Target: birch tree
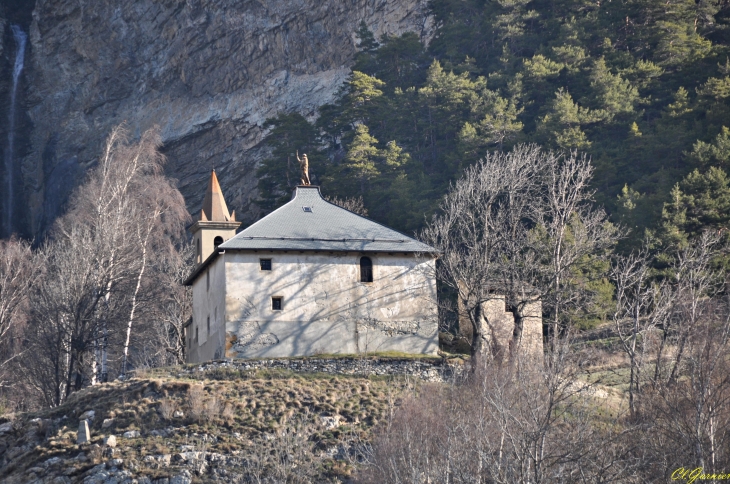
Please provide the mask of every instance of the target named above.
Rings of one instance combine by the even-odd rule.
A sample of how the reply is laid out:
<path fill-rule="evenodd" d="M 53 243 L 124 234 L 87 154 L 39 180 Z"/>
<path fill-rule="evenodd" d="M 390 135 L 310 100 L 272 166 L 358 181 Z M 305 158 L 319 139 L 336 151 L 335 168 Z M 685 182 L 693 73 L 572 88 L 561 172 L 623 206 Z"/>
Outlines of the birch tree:
<path fill-rule="evenodd" d="M 60 224 L 62 228 L 79 224 L 91 227 L 93 236 L 99 243 L 98 251 L 100 267 L 110 271 L 109 286 L 104 289 L 106 308 L 111 297 L 126 297 L 129 302 L 128 314 L 125 318 L 121 371 L 122 376 L 127 372 L 130 342 L 135 320 L 139 314 L 142 301 L 140 297 L 144 279 L 148 274 L 151 259 L 175 251 L 175 241 L 180 241 L 188 215 L 181 195 L 168 179 L 161 175 L 165 160 L 159 151 L 161 139 L 157 129 L 146 131 L 137 143 L 130 142 L 126 129 L 121 125 L 112 130 L 97 168 L 93 171 L 86 184 L 78 191 L 71 208 Z M 105 380 L 107 374 L 108 322 L 102 310 L 100 332 L 97 342 L 100 372 L 92 372 L 92 384 L 98 374 Z"/>
<path fill-rule="evenodd" d="M 146 304 L 153 304 L 149 293 L 157 274 L 149 269 L 157 258 L 175 253 L 182 239 L 185 223 L 189 218 L 182 197 L 171 181 L 161 175 L 164 158 L 159 152 L 161 142 L 157 130 L 146 131 L 137 142 L 131 142 L 123 125 L 111 132 L 97 166 L 91 170 L 85 182 L 74 193 L 67 213 L 57 222 L 44 250 L 48 255 L 48 275 L 32 294 L 33 343 L 56 348 L 42 357 L 52 359 L 45 367 L 54 369 L 54 375 L 44 375 L 48 371 L 35 368 L 38 389 L 50 404 L 61 404 L 70 393 L 88 383 L 92 385 L 108 379 L 110 355 L 118 359 L 121 375 L 126 371 L 134 328 Z"/>

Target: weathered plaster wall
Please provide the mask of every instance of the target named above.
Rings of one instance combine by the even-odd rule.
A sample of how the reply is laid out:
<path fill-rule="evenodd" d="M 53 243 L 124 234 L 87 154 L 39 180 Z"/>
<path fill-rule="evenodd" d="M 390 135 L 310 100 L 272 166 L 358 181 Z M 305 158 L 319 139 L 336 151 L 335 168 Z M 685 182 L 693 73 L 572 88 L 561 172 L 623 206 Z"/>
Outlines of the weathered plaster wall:
<path fill-rule="evenodd" d="M 427 275 L 434 264 L 433 259 L 417 259 L 411 255 L 369 255 L 373 261 L 374 283 L 359 283 L 359 253 L 230 252 L 225 253 L 227 286 L 226 301 L 226 357 L 238 358 L 295 356 L 322 353 L 350 354 L 381 351 L 399 351 L 409 353 L 435 353 L 438 348 L 436 293 L 435 281 Z M 271 310 L 271 296 L 283 297 L 282 311 Z M 260 258 L 272 258 L 272 271 L 260 271 Z"/>
<path fill-rule="evenodd" d="M 190 341 L 187 358 L 189 362 L 205 361 L 223 357 L 225 342 L 225 332 L 224 327 L 226 283 L 224 265 L 224 258 L 219 256 L 207 269 L 208 275 L 204 272 L 197 278 L 192 287 L 193 295 L 193 322 L 190 328 Z M 207 321 L 210 316 L 210 335 L 208 332 Z M 196 327 L 198 336 L 196 341 Z M 209 284 L 207 278 L 209 274 Z"/>
<path fill-rule="evenodd" d="M 543 331 L 542 308 L 542 304 L 540 301 L 527 304 L 523 312 L 523 329 L 522 338 L 520 344 L 522 350 L 525 354 L 538 357 L 542 357 L 543 353 Z"/>
<path fill-rule="evenodd" d="M 508 357 L 510 352 L 510 341 L 512 340 L 515 324 L 514 315 L 506 310 L 505 296 L 495 296 L 482 304 L 482 324 L 495 356 L 502 358 Z"/>

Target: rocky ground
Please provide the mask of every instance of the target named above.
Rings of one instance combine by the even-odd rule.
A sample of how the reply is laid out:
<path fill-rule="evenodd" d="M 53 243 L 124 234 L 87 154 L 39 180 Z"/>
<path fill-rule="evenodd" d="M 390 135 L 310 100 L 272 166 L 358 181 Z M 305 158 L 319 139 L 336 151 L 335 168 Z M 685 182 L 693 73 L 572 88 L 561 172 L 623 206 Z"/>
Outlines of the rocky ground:
<path fill-rule="evenodd" d="M 441 371 L 437 359 L 398 364 L 399 358 L 381 359 L 380 363 L 345 363 L 354 369 L 350 375 L 326 373 L 341 369 L 333 359 L 315 359 L 305 363 L 296 360 L 268 361 L 258 365 L 215 363 L 139 373 L 129 381 L 104 384 L 79 391 L 60 407 L 30 414 L 8 415 L 0 418 L 0 480 L 7 483 L 134 483 L 181 484 L 195 482 L 262 482 L 266 476 L 277 482 L 346 482 L 351 475 L 374 427 L 384 421 L 406 392 L 416 391 Z M 77 443 L 84 430 L 84 421 L 89 422 L 89 442 Z M 400 371 L 406 367 L 411 368 L 413 375 Z"/>

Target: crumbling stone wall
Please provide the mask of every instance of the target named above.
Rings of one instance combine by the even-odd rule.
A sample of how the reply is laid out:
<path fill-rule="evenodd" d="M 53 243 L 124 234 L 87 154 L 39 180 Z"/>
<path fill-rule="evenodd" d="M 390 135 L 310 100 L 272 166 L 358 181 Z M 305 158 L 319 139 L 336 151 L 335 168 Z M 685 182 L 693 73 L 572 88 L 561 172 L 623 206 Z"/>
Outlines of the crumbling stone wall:
<path fill-rule="evenodd" d="M 343 375 L 370 376 L 406 375 L 430 382 L 441 382 L 450 381 L 465 374 L 465 366 L 461 360 L 449 360 L 441 358 L 421 358 L 417 359 L 380 357 L 324 358 L 311 358 L 254 359 L 238 360 L 209 361 L 183 371 L 183 374 L 193 374 L 221 369 L 244 370 L 277 369 L 289 370 L 302 373 L 323 373 Z"/>

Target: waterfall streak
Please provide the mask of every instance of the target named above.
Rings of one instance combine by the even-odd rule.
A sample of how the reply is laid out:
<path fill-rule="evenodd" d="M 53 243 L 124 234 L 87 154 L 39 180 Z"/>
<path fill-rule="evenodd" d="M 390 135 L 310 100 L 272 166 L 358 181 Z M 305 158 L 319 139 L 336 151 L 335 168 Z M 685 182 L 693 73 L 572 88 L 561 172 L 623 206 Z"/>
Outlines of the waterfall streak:
<path fill-rule="evenodd" d="M 13 162 L 14 148 L 17 88 L 20 76 L 24 66 L 25 49 L 27 40 L 27 34 L 17 25 L 12 25 L 11 28 L 16 45 L 16 49 L 15 60 L 13 70 L 13 78 L 9 110 L 8 137 L 8 142 L 4 156 L 4 169 L 6 190 L 4 192 L 4 217 L 3 232 L 5 236 L 9 236 L 13 233 L 14 192 L 14 167 Z"/>

